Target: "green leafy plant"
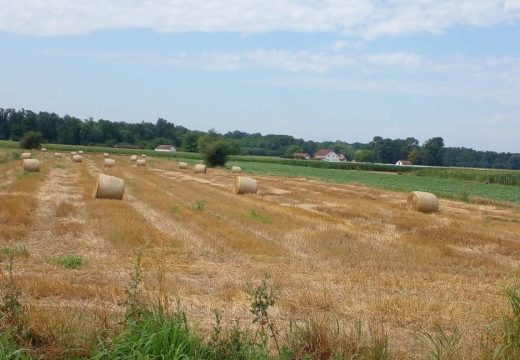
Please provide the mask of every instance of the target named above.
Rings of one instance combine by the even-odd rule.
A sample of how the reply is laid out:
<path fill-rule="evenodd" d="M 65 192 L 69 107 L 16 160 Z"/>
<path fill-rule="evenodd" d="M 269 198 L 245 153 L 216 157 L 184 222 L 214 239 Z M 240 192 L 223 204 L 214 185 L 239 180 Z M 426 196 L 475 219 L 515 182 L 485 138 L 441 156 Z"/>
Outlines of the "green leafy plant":
<path fill-rule="evenodd" d="M 249 286 L 247 290 L 250 300 L 250 313 L 254 315 L 253 323 L 259 325 L 260 329 L 260 335 L 265 343 L 267 339 L 267 331 L 269 331 L 272 338 L 279 353 L 281 353 L 280 347 L 278 343 L 278 334 L 274 324 L 269 316 L 269 310 L 275 303 L 277 295 L 277 291 L 273 285 L 269 283 L 269 277 L 266 275 L 256 287 Z"/>

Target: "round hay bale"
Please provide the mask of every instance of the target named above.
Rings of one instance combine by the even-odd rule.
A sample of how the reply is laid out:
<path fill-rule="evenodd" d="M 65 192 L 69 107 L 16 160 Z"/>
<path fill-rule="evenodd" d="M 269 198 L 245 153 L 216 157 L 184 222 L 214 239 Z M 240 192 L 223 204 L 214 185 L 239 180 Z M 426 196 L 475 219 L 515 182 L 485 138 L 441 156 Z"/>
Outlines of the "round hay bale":
<path fill-rule="evenodd" d="M 179 162 L 179 169 L 186 169 L 188 168 L 188 164 L 185 162 Z"/>
<path fill-rule="evenodd" d="M 108 152 L 107 154 L 106 152 L 102 155 L 106 158 L 108 158 L 110 156 Z"/>
<path fill-rule="evenodd" d="M 84 152 L 81 150 L 77 152 L 79 155 L 83 155 Z"/>
<path fill-rule="evenodd" d="M 54 157 L 57 158 L 61 158 L 62 157 L 62 153 L 56 152 L 55 154 L 54 152 Z"/>
<path fill-rule="evenodd" d="M 23 159 L 23 167 L 24 171 L 33 172 L 39 172 L 40 164 L 39 160 L 35 159 Z"/>
<path fill-rule="evenodd" d="M 147 157 L 147 155 L 143 154 L 141 154 L 140 157 L 144 159 L 148 158 Z"/>
<path fill-rule="evenodd" d="M 130 159 L 133 163 L 134 162 L 137 160 L 138 156 L 136 155 L 131 155 Z"/>
<path fill-rule="evenodd" d="M 136 162 L 137 166 L 140 167 L 145 167 L 146 165 L 146 159 L 137 159 Z"/>
<path fill-rule="evenodd" d="M 124 191 L 125 187 L 125 183 L 123 179 L 116 177 L 108 175 L 103 174 L 99 174 L 94 191 L 94 198 L 103 199 L 115 199 L 119 200 L 123 198 Z"/>
<path fill-rule="evenodd" d="M 408 194 L 407 201 L 407 205 L 409 209 L 425 213 L 429 213 L 438 211 L 438 199 L 434 194 L 427 192 L 418 191 L 414 191 Z"/>
<path fill-rule="evenodd" d="M 30 152 L 23 152 L 22 154 L 21 152 L 20 159 L 24 160 L 25 159 L 30 159 L 32 156 Z"/>
<path fill-rule="evenodd" d="M 43 152 L 46 152 L 47 150 L 47 149 L 43 147 L 44 148 L 41 148 L 42 153 Z"/>
<path fill-rule="evenodd" d="M 242 171 L 241 167 L 237 166 L 232 166 L 231 168 L 231 172 L 234 173 L 242 173 Z"/>
<path fill-rule="evenodd" d="M 71 156 L 71 157 L 78 154 L 76 153 L 78 152 L 73 151 L 70 152 Z"/>
<path fill-rule="evenodd" d="M 104 159 L 104 167 L 109 168 L 114 167 L 116 163 L 115 159 Z"/>
<path fill-rule="evenodd" d="M 233 188 L 233 192 L 236 194 L 257 193 L 257 181 L 254 179 L 247 177 L 240 176 L 236 177 L 235 182 Z"/>
<path fill-rule="evenodd" d="M 194 167 L 194 171 L 196 174 L 199 173 L 206 173 L 207 169 L 206 165 L 202 164 L 196 164 Z"/>
<path fill-rule="evenodd" d="M 83 158 L 82 155 L 77 154 L 72 156 L 72 161 L 74 162 L 81 163 Z"/>

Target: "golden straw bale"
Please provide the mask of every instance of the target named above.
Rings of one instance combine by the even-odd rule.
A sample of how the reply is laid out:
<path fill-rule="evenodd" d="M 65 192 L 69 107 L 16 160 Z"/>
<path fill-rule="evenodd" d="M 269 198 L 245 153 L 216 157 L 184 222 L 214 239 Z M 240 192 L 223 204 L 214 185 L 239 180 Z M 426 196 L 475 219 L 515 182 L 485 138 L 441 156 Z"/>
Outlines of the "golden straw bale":
<path fill-rule="evenodd" d="M 116 177 L 108 175 L 103 174 L 99 174 L 94 190 L 94 197 L 100 199 L 115 199 L 119 200 L 123 198 L 125 187 L 125 183 L 123 179 Z"/>
<path fill-rule="evenodd" d="M 72 158 L 73 162 L 81 163 L 83 158 L 82 155 L 76 154 L 77 155 L 73 155 Z"/>
<path fill-rule="evenodd" d="M 179 162 L 179 169 L 186 169 L 188 168 L 188 164 L 185 162 Z"/>
<path fill-rule="evenodd" d="M 32 156 L 30 152 L 23 152 L 22 154 L 21 152 L 20 159 L 24 160 L 22 159 L 30 159 Z"/>
<path fill-rule="evenodd" d="M 147 157 L 147 155 L 143 154 L 142 153 L 140 157 L 144 159 L 148 158 Z"/>
<path fill-rule="evenodd" d="M 434 194 L 427 192 L 418 191 L 414 191 L 408 194 L 407 201 L 407 205 L 409 209 L 425 213 L 429 213 L 438 211 L 438 199 Z"/>
<path fill-rule="evenodd" d="M 114 159 L 104 159 L 104 167 L 110 168 L 115 166 L 116 162 L 116 160 Z"/>
<path fill-rule="evenodd" d="M 237 166 L 232 166 L 231 168 L 231 172 L 234 173 L 241 173 L 242 171 L 241 167 Z"/>
<path fill-rule="evenodd" d="M 138 156 L 136 155 L 131 155 L 130 159 L 133 163 L 134 162 L 137 160 Z"/>
<path fill-rule="evenodd" d="M 77 152 L 79 155 L 83 155 L 85 153 L 81 150 Z"/>
<path fill-rule="evenodd" d="M 46 152 L 48 150 L 44 147 L 42 147 L 41 150 L 42 152 Z"/>
<path fill-rule="evenodd" d="M 206 173 L 207 169 L 206 165 L 202 164 L 196 164 L 193 169 L 195 173 Z"/>
<path fill-rule="evenodd" d="M 235 180 L 235 182 L 233 186 L 233 192 L 236 194 L 257 193 L 257 182 L 255 179 L 249 178 L 249 177 L 237 176 Z"/>
<path fill-rule="evenodd" d="M 140 158 L 142 159 L 137 159 L 136 162 L 137 166 L 145 167 L 146 165 L 146 159 L 144 159 Z"/>
<path fill-rule="evenodd" d="M 111 155 L 110 154 L 105 152 L 103 155 L 106 159 L 107 158 Z"/>
<path fill-rule="evenodd" d="M 54 157 L 57 158 L 61 158 L 62 157 L 62 153 L 56 152 L 55 154 L 54 152 Z"/>
<path fill-rule="evenodd" d="M 23 167 L 24 171 L 33 172 L 39 172 L 40 164 L 39 160 L 35 159 L 24 159 L 23 162 Z"/>

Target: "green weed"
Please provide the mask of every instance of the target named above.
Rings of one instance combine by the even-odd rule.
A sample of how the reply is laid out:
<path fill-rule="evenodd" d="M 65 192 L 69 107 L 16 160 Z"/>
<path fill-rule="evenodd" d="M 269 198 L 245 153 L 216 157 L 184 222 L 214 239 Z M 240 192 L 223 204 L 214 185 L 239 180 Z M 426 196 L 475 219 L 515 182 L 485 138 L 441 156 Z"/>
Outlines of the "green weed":
<path fill-rule="evenodd" d="M 68 269 L 77 269 L 81 268 L 84 264 L 84 260 L 81 256 L 73 255 L 64 255 L 51 259 L 50 262 L 51 264 L 62 266 Z"/>

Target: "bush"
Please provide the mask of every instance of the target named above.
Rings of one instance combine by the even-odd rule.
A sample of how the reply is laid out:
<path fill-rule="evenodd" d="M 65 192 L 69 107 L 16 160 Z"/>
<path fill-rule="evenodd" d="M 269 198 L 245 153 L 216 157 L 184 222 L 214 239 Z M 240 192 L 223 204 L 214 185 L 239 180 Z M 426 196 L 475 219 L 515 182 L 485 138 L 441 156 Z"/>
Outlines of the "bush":
<path fill-rule="evenodd" d="M 43 137 L 41 132 L 30 131 L 25 133 L 20 141 L 20 147 L 26 149 L 39 149 L 43 140 Z"/>
<path fill-rule="evenodd" d="M 223 139 L 215 140 L 209 139 L 204 143 L 199 142 L 199 149 L 201 149 L 201 154 L 203 158 L 206 165 L 210 167 L 220 166 L 224 166 L 228 159 L 228 155 L 229 155 L 231 151 L 229 143 Z"/>

